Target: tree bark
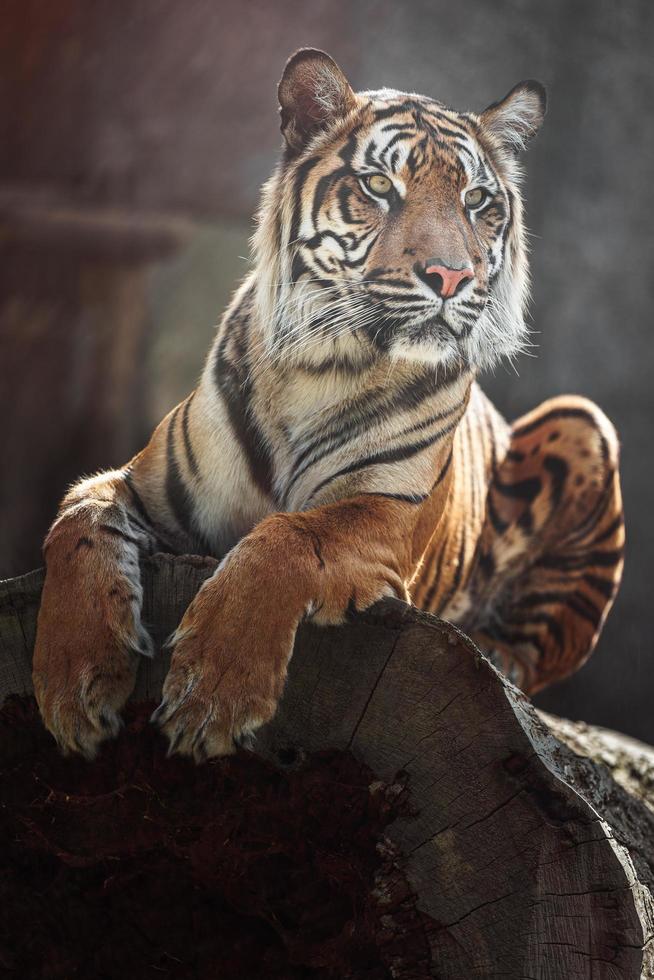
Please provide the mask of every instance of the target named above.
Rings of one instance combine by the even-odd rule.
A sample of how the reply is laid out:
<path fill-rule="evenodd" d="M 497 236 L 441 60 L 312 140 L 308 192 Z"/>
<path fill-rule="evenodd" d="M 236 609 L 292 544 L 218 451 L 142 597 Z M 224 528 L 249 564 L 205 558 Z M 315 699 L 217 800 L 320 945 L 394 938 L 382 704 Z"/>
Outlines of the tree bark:
<path fill-rule="evenodd" d="M 344 628 L 320 629 L 304 624 L 298 635 L 286 690 L 276 718 L 259 735 L 256 750 L 283 765 L 300 765 L 305 754 L 327 747 L 351 750 L 385 782 L 406 781 L 413 815 L 397 818 L 388 833 L 403 855 L 404 869 L 424 920 L 434 978 L 524 978 L 553 980 L 654 977 L 654 750 L 622 735 L 536 713 L 527 698 L 498 673 L 467 637 L 453 626 L 399 602 L 387 602 Z M 42 577 L 41 571 L 0 583 L 0 695 L 31 692 L 31 657 Z M 216 563 L 203 558 L 158 556 L 144 563 L 145 618 L 159 647 Z M 134 698 L 157 698 L 167 667 L 167 655 L 162 650 L 153 661 L 142 660 Z M 396 976 L 409 978 L 398 963 Z"/>

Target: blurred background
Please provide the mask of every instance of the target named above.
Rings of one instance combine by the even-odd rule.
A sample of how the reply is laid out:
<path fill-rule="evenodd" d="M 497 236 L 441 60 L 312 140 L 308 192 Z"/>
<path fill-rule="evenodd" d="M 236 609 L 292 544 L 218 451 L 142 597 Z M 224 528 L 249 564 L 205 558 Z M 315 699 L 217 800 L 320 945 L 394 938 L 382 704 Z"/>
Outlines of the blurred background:
<path fill-rule="evenodd" d="M 324 48 L 336 58 L 357 89 L 389 86 L 429 94 L 457 108 L 481 110 L 523 78 L 536 77 L 548 86 L 551 107 L 544 128 L 527 155 L 526 208 L 532 237 L 534 358 L 522 358 L 516 374 L 507 367 L 482 380 L 500 409 L 511 419 L 550 395 L 574 391 L 597 399 L 621 433 L 628 546 L 623 588 L 593 659 L 577 676 L 538 697 L 538 704 L 561 714 L 617 728 L 654 743 L 654 651 L 650 621 L 654 539 L 652 496 L 651 413 L 654 406 L 651 213 L 654 137 L 652 122 L 654 10 L 651 0 L 457 0 L 356 0 L 55 0 L 3 0 L 0 26 L 0 577 L 19 574 L 41 564 L 40 544 L 66 486 L 79 475 L 121 464 L 146 441 L 153 426 L 194 384 L 227 298 L 247 268 L 248 240 L 260 185 L 270 172 L 280 147 L 275 87 L 287 56 L 303 44 Z"/>

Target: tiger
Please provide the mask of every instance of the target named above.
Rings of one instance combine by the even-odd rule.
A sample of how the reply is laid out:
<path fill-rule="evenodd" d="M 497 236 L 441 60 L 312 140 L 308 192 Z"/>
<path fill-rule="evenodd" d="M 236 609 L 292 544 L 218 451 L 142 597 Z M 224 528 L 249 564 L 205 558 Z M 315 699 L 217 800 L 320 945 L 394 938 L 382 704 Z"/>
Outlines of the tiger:
<path fill-rule="evenodd" d="M 618 588 L 623 564 L 624 534 L 617 431 L 599 407 L 580 395 L 553 397 L 510 425 L 482 392 L 476 377 L 501 359 L 514 358 L 528 345 L 529 270 L 521 191 L 523 151 L 542 126 L 547 92 L 538 81 L 525 80 L 480 113 L 454 111 L 433 98 L 386 88 L 356 93 L 331 56 L 308 47 L 290 57 L 278 87 L 283 145 L 280 161 L 264 188 L 252 243 L 252 265 L 223 316 L 196 389 L 161 421 L 147 446 L 122 468 L 83 479 L 67 493 L 44 543 L 45 578 L 33 660 L 34 691 L 43 721 L 63 751 L 93 758 L 104 741 L 117 735 L 141 656 L 152 657 L 154 645 L 142 620 L 141 560 L 155 552 L 213 555 L 219 562 L 188 607 L 170 640 L 171 663 L 153 719 L 168 740 L 168 751 L 204 760 L 246 747 L 277 711 L 299 623 L 343 624 L 390 596 L 457 624 L 528 695 L 572 673 L 591 655 Z"/>

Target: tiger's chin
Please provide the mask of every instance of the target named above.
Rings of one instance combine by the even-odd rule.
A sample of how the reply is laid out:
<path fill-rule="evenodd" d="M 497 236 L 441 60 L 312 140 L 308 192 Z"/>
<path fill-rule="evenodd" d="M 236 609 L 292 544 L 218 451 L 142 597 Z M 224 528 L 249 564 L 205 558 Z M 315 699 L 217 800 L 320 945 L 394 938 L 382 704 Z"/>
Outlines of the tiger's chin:
<path fill-rule="evenodd" d="M 445 345 L 436 341 L 427 339 L 418 341 L 407 338 L 398 337 L 392 344 L 389 350 L 390 360 L 407 361 L 423 365 L 428 364 L 437 368 L 441 367 L 448 371 L 469 370 L 471 366 L 463 351 L 451 345 Z"/>
<path fill-rule="evenodd" d="M 448 371 L 480 371 L 492 368 L 501 360 L 509 360 L 524 351 L 528 332 L 522 318 L 500 323 L 483 313 L 474 324 L 461 327 L 452 326 L 439 317 L 433 318 L 407 331 L 398 331 L 388 348 L 390 359 L 408 361 L 440 367 Z"/>

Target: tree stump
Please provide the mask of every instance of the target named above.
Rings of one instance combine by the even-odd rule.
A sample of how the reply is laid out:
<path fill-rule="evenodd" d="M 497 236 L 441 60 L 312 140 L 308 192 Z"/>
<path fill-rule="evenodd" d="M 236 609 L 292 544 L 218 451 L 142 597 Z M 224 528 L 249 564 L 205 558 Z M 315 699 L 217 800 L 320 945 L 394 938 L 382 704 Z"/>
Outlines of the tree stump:
<path fill-rule="evenodd" d="M 408 785 L 411 813 L 398 817 L 387 831 L 403 857 L 404 869 L 421 913 L 431 958 L 430 975 L 440 978 L 501 978 L 556 980 L 654 977 L 654 750 L 618 734 L 538 714 L 524 694 L 511 685 L 457 628 L 398 601 L 388 601 L 346 627 L 323 629 L 304 624 L 299 631 L 285 692 L 276 718 L 259 734 L 256 751 L 282 766 L 301 766 L 306 755 L 325 748 L 348 749 L 386 783 L 399 779 Z M 161 652 L 152 661 L 142 660 L 134 699 L 157 698 L 169 661 L 161 645 L 216 562 L 209 559 L 160 555 L 144 562 L 145 619 Z M 31 691 L 31 657 L 43 572 L 0 582 L 0 697 Z"/>

